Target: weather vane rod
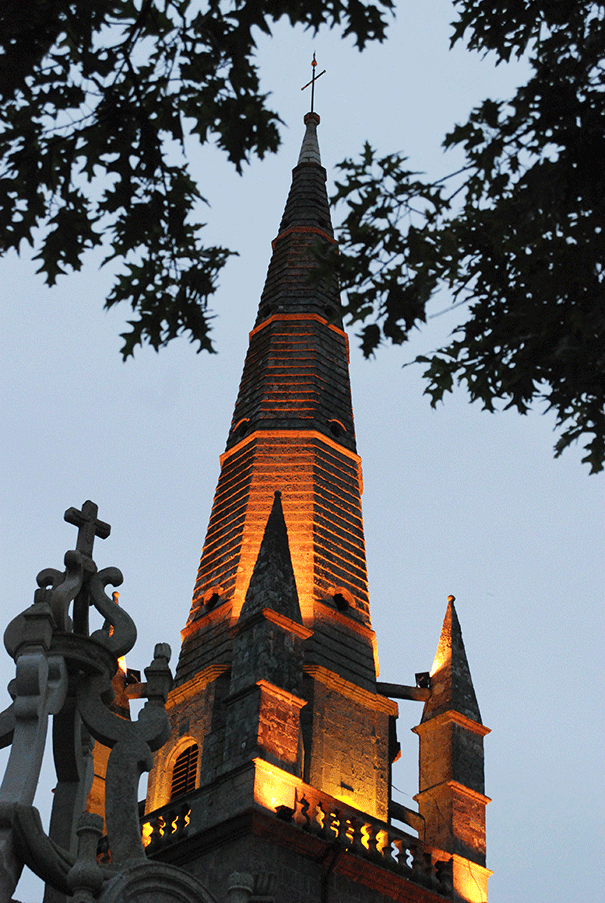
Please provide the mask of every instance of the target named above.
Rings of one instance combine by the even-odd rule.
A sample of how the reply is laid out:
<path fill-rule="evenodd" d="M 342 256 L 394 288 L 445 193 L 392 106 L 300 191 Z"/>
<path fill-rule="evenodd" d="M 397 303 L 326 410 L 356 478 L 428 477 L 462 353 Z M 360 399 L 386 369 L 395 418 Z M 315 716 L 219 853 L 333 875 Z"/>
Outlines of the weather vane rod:
<path fill-rule="evenodd" d="M 314 99 L 315 83 L 317 79 L 327 71 L 325 69 L 316 76 L 316 68 L 317 66 L 316 55 L 314 51 L 313 55 L 312 66 L 312 79 L 305 85 L 300 89 L 304 91 L 307 87 L 311 86 L 311 105 L 310 109 L 312 113 L 314 110 Z"/>

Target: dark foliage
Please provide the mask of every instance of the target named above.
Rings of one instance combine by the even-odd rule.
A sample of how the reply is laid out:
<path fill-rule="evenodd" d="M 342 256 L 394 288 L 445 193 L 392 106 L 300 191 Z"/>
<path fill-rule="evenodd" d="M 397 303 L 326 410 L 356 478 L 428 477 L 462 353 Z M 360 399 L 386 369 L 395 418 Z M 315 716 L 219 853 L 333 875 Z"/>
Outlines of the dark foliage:
<path fill-rule="evenodd" d="M 361 342 L 369 356 L 384 339 L 399 344 L 426 318 L 428 301 L 445 285 L 466 315 L 447 346 L 422 359 L 433 405 L 459 382 L 490 411 L 500 404 L 525 412 L 539 400 L 556 412 L 560 434 L 556 455 L 576 439 L 586 440 L 586 460 L 596 472 L 605 459 L 603 257 L 605 116 L 604 97 L 605 4 L 580 0 L 457 0 L 452 43 L 463 39 L 472 50 L 495 53 L 500 62 L 526 54 L 532 76 L 507 103 L 485 100 L 444 142 L 465 150 L 467 166 L 454 176 L 432 184 L 407 169 L 401 155 L 379 156 L 367 145 L 359 161 L 344 161 L 335 197 L 347 205 L 338 267 L 351 318 L 362 323 Z M 32 244 L 49 285 L 61 273 L 80 268 L 86 250 L 102 244 L 123 267 L 106 302 L 109 307 L 123 300 L 132 306 L 131 331 L 123 335 L 125 358 L 146 341 L 157 349 L 181 333 L 211 351 L 209 301 L 231 250 L 205 245 L 193 212 L 203 198 L 183 159 L 174 164 L 174 149 L 190 138 L 217 143 L 239 172 L 249 159 L 278 149 L 280 120 L 260 92 L 253 35 L 270 30 L 283 17 L 312 29 L 337 26 L 362 48 L 368 40 L 383 40 L 392 0 L 148 0 L 4 0 L 0 5 L 0 250 L 19 249 L 24 240 Z"/>
<path fill-rule="evenodd" d="M 279 147 L 279 119 L 260 92 L 257 68 L 254 61 L 255 33 L 271 34 L 271 26 L 283 17 L 317 31 L 322 26 L 338 26 L 344 35 L 353 35 L 358 46 L 385 36 L 385 12 L 392 8 L 392 0 L 264 0 L 2 0 L 0 7 L 0 251 L 19 248 L 24 240 L 35 246 L 41 271 L 51 286 L 59 274 L 80 268 L 86 250 L 102 244 L 110 249 L 106 259 L 125 262 L 106 303 L 108 307 L 125 300 L 135 312 L 122 349 L 126 358 L 138 344 L 149 342 L 156 349 L 181 333 L 210 351 L 208 302 L 230 249 L 205 246 L 191 212 L 202 198 L 184 159 L 174 163 L 174 148 L 193 135 L 201 144 L 212 139 L 239 171 L 252 155 L 263 156 Z"/>
<path fill-rule="evenodd" d="M 602 469 L 605 456 L 605 307 L 603 302 L 605 199 L 605 111 L 604 96 L 605 4 L 575 0 L 456 0 L 459 18 L 454 24 L 453 43 L 464 38 L 471 49 L 494 52 L 501 62 L 527 53 L 532 75 L 509 102 L 485 101 L 445 138 L 445 147 L 461 146 L 467 158 L 464 170 L 432 185 L 406 170 L 401 155 L 378 158 L 367 145 L 359 161 L 344 161 L 335 199 L 347 203 L 338 267 L 351 318 L 365 323 L 360 335 L 365 354 L 372 354 L 383 339 L 402 344 L 413 327 L 425 322 L 427 301 L 444 285 L 465 314 L 447 346 L 419 360 L 424 365 L 433 406 L 459 382 L 490 411 L 500 402 L 525 414 L 531 404 L 541 401 L 556 412 L 560 436 L 554 448 L 557 456 L 575 440 L 585 439 L 586 461 L 594 472 Z"/>

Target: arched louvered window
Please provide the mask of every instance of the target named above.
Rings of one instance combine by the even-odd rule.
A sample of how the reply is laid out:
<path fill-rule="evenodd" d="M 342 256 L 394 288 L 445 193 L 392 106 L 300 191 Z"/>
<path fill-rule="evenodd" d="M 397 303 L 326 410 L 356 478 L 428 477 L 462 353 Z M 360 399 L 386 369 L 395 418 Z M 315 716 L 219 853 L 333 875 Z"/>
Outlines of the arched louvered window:
<path fill-rule="evenodd" d="M 197 743 L 193 743 L 184 749 L 177 758 L 175 762 L 172 775 L 171 792 L 171 799 L 189 792 L 195 789 L 196 784 L 197 768 L 199 749 Z"/>

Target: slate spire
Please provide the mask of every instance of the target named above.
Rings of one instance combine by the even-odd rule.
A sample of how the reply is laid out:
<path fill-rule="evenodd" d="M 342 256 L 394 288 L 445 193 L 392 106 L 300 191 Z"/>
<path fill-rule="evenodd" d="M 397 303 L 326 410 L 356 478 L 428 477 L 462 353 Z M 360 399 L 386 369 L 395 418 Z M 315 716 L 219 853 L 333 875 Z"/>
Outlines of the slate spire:
<path fill-rule="evenodd" d="M 433 698 L 427 702 L 422 723 L 415 728 L 420 740 L 418 812 L 391 807 L 391 766 L 398 751 L 394 729 L 398 708 L 377 683 L 377 654 L 370 614 L 361 501 L 361 461 L 357 454 L 348 368 L 348 347 L 336 279 L 324 275 L 319 261 L 336 250 L 317 136 L 319 117 L 313 111 L 305 116 L 305 132 L 254 324 L 220 472 L 174 684 L 167 705 L 174 731 L 157 755 L 149 784 L 147 811 L 168 812 L 173 776 L 184 749 L 201 752 L 191 819 L 201 836 L 179 846 L 203 868 L 209 862 L 218 887 L 242 867 L 242 844 L 279 876 L 281 898 L 318 899 L 336 888 L 343 902 L 370 893 L 383 899 L 436 900 L 452 878 L 455 900 L 484 901 L 486 884 L 483 755 L 484 735 L 455 609 L 449 604 L 434 668 Z M 398 869 L 382 869 L 380 861 L 393 865 L 390 817 L 401 818 L 417 831 L 424 825 L 424 837 L 399 847 Z M 377 842 L 384 829 L 389 835 L 382 857 Z M 247 891 L 261 894 L 255 877 Z"/>
<path fill-rule="evenodd" d="M 454 604 L 454 596 L 449 596 L 448 605 L 441 632 L 436 655 L 431 671 L 431 695 L 425 704 L 422 719 L 422 723 L 448 711 L 456 711 L 481 725 L 482 721 L 473 685 L 462 636 L 461 628 Z"/>
<path fill-rule="evenodd" d="M 288 538 L 303 624 L 313 625 L 316 604 L 346 607 L 347 617 L 368 629 L 354 658 L 355 670 L 367 688 L 375 683 L 375 659 L 371 629 L 361 505 L 361 468 L 357 452 L 348 365 L 348 340 L 342 324 L 340 299 L 336 277 L 318 277 L 319 258 L 336 250 L 317 135 L 319 116 L 312 111 L 305 116 L 305 131 L 271 258 L 247 352 L 200 566 L 176 682 L 181 683 L 211 662 L 206 656 L 210 649 L 197 634 L 206 613 L 222 605 L 232 621 L 239 619 L 276 490 L 283 491 L 283 506 L 288 529 Z M 326 657 L 317 650 L 318 660 Z"/>
<path fill-rule="evenodd" d="M 320 121 L 320 117 L 315 112 L 311 112 L 305 115 L 304 121 L 306 126 L 306 131 L 304 136 L 298 161 L 298 164 L 305 163 L 315 163 L 321 165 L 321 160 L 317 134 L 317 126 Z"/>
<path fill-rule="evenodd" d="M 326 187 L 327 174 L 321 163 L 317 132 L 320 116 L 312 112 L 305 115 L 306 128 L 297 165 L 292 172 L 292 182 L 277 236 L 273 242 L 273 252 L 260 302 L 256 324 L 257 328 L 267 317 L 280 313 L 291 314 L 316 314 L 342 326 L 340 298 L 336 279 L 310 280 L 309 276 L 318 266 L 318 256 L 330 253 L 336 248 Z"/>

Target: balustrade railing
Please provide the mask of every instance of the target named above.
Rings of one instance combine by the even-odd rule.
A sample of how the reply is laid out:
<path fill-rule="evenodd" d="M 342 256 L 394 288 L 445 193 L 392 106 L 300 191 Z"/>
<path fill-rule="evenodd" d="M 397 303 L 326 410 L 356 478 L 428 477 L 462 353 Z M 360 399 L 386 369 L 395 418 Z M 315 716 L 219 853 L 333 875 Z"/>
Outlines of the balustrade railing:
<path fill-rule="evenodd" d="M 384 822 L 374 820 L 328 796 L 306 786 L 303 793 L 295 792 L 295 810 L 280 814 L 282 818 L 291 816 L 291 821 L 303 830 L 320 837 L 353 853 L 399 873 L 402 877 L 444 896 L 451 896 L 453 889 L 451 860 L 439 860 L 430 847 L 417 838 Z"/>
<path fill-rule="evenodd" d="M 180 797 L 162 808 L 141 819 L 142 829 L 142 840 L 148 854 L 152 854 L 157 850 L 178 841 L 187 836 L 191 820 L 191 808 L 187 797 Z"/>
<path fill-rule="evenodd" d="M 451 860 L 439 860 L 431 847 L 415 837 L 387 823 L 369 818 L 364 814 L 329 796 L 305 785 L 300 790 L 296 789 L 293 809 L 280 805 L 277 816 L 306 832 L 396 873 L 406 879 L 443 896 L 452 897 L 453 889 Z M 152 854 L 177 842 L 190 834 L 196 833 L 196 825 L 191 822 L 191 807 L 189 799 L 194 794 L 188 794 L 142 818 L 142 838 L 147 854 Z"/>

